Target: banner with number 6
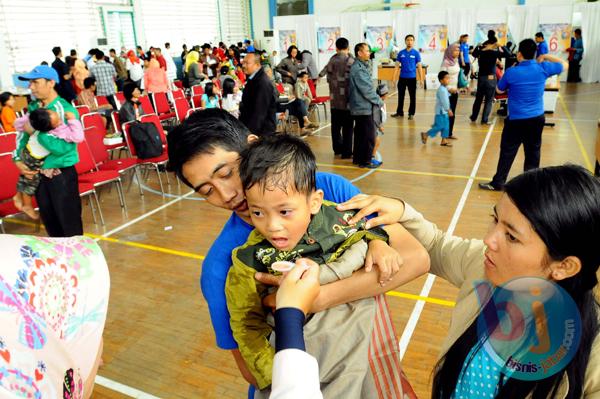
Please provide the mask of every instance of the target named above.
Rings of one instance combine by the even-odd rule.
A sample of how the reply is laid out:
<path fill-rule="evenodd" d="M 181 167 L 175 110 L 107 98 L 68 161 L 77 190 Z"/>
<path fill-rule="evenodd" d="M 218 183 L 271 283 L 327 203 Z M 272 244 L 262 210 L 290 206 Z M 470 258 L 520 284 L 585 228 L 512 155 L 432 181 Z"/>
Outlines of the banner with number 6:
<path fill-rule="evenodd" d="M 549 52 L 555 54 L 560 54 L 565 52 L 567 48 L 569 48 L 571 44 L 571 30 L 572 28 L 570 24 L 566 23 L 560 24 L 555 23 L 551 24 L 539 24 L 539 31 L 543 33 L 544 37 L 548 44 Z"/>

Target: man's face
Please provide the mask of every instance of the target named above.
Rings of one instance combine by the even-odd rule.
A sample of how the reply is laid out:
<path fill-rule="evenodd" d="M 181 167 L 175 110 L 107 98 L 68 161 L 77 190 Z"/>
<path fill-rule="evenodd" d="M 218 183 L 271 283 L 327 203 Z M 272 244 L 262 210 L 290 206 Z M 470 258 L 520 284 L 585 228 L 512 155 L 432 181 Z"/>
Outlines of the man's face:
<path fill-rule="evenodd" d="M 243 70 L 246 75 L 251 75 L 258 69 L 259 65 L 255 63 L 255 55 L 253 54 L 249 54 L 243 59 L 242 64 L 242 66 Z"/>
<path fill-rule="evenodd" d="M 55 83 L 53 80 L 48 80 L 42 78 L 29 81 L 29 87 L 33 96 L 38 99 L 43 100 L 49 98 L 54 89 Z"/>
<path fill-rule="evenodd" d="M 537 37 L 536 35 L 535 40 L 538 44 L 539 43 L 544 41 L 544 39 L 540 37 Z"/>
<path fill-rule="evenodd" d="M 405 43 L 407 48 L 412 48 L 414 44 L 414 38 L 411 36 L 405 39 Z"/>
<path fill-rule="evenodd" d="M 207 202 L 217 207 L 233 211 L 245 221 L 250 222 L 250 217 L 247 204 L 239 174 L 239 153 L 226 150 L 220 147 L 216 147 L 211 153 L 200 154 L 184 164 L 182 169 L 182 173 L 185 178 L 200 195 L 206 198 Z"/>
<path fill-rule="evenodd" d="M 363 61 L 366 61 L 370 59 L 370 53 L 369 48 L 367 45 L 363 45 L 360 49 L 358 53 L 358 58 Z"/>
<path fill-rule="evenodd" d="M 252 223 L 261 234 L 277 249 L 281 251 L 290 251 L 298 244 L 306 232 L 312 216 L 318 212 L 322 203 L 322 191 L 315 191 L 309 195 L 297 192 L 289 183 L 285 191 L 279 187 L 264 187 L 259 184 L 255 184 L 245 193 Z"/>

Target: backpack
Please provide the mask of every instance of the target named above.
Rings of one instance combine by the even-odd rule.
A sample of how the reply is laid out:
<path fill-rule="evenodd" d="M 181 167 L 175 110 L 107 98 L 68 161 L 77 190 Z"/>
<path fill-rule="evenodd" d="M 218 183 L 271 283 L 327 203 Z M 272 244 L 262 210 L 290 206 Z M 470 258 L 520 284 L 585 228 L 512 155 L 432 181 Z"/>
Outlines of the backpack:
<path fill-rule="evenodd" d="M 163 150 L 162 142 L 158 131 L 156 127 L 153 123 L 134 122 L 130 128 L 130 137 L 138 158 L 145 159 L 156 157 L 162 154 Z"/>

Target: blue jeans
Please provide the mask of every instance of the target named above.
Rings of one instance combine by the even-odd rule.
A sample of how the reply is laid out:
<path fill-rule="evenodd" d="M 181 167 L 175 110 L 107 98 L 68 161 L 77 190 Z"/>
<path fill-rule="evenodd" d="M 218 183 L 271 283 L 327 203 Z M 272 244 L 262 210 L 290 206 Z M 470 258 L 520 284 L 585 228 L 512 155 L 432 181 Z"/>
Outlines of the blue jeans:
<path fill-rule="evenodd" d="M 434 123 L 431 129 L 426 133 L 431 137 L 435 137 L 439 131 L 441 134 L 442 138 L 449 138 L 449 116 L 446 114 L 437 114 L 435 116 Z"/>

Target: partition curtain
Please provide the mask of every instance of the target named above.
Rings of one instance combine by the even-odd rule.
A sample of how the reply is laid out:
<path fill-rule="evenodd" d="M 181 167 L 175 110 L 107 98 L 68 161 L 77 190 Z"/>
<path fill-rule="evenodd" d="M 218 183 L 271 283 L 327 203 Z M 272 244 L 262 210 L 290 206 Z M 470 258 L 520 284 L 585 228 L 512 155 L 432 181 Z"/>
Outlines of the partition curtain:
<path fill-rule="evenodd" d="M 448 11 L 448 36 L 450 43 L 458 41 L 462 34 L 468 34 L 470 44 L 474 44 L 475 28 L 476 23 L 481 21 L 476 20 L 476 14 L 474 9 L 458 9 L 450 8 Z"/>
<path fill-rule="evenodd" d="M 357 12 L 352 13 L 347 13 L 341 14 L 341 35 L 349 40 L 351 53 L 353 53 L 354 45 L 360 42 L 364 41 L 363 32 L 364 34 L 364 17 L 363 13 Z"/>
<path fill-rule="evenodd" d="M 440 10 L 436 11 L 432 10 L 424 11 L 426 10 L 419 10 L 417 15 L 415 35 L 416 39 L 416 47 L 418 47 L 419 38 L 418 25 L 448 25 L 448 14 L 446 10 Z M 443 51 L 437 51 L 433 52 L 423 52 L 421 55 L 422 63 L 428 66 L 428 73 L 436 74 L 439 72 L 443 58 Z"/>
<path fill-rule="evenodd" d="M 413 9 L 408 10 L 404 10 L 396 11 L 395 16 L 395 29 L 394 33 L 395 35 L 396 45 L 399 49 L 403 49 L 405 46 L 405 36 L 409 34 L 413 34 L 416 38 L 417 28 L 416 24 L 418 12 Z"/>
<path fill-rule="evenodd" d="M 516 46 L 522 40 L 526 38 L 533 38 L 538 29 L 539 21 L 539 6 L 509 6 L 507 9 L 507 15 L 509 31 L 514 39 Z"/>
<path fill-rule="evenodd" d="M 597 3 L 589 4 L 584 3 L 575 5 L 575 10 L 582 13 L 582 35 L 584 50 L 583 59 L 580 73 L 582 81 L 587 83 L 600 82 L 600 4 Z"/>
<path fill-rule="evenodd" d="M 298 16 L 288 16 L 274 17 L 274 30 L 296 30 L 296 45 L 300 51 L 307 50 L 314 54 L 318 54 L 318 51 L 316 37 L 316 30 L 315 15 L 302 15 Z M 287 54 L 281 54 L 282 59 Z M 277 42 L 277 48 L 279 48 L 279 43 Z M 276 38 L 277 41 L 280 39 Z"/>
<path fill-rule="evenodd" d="M 317 15 L 316 18 L 316 28 L 317 32 L 320 27 L 340 27 L 340 34 L 345 37 L 341 30 L 341 19 L 340 15 Z M 333 54 L 323 54 L 319 53 L 317 48 L 317 53 L 313 53 L 313 55 L 317 54 L 315 58 L 317 65 L 320 70 L 326 65 Z"/>

